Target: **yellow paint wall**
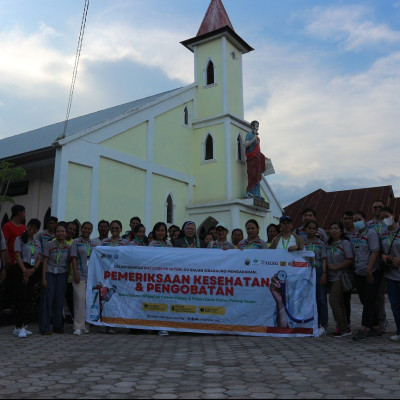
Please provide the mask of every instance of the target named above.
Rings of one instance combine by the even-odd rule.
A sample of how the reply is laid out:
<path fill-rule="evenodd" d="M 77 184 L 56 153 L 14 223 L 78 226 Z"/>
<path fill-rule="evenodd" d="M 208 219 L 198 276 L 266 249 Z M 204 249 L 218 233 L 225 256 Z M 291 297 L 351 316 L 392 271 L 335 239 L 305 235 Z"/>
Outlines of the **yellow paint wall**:
<path fill-rule="evenodd" d="M 231 140 L 232 162 L 232 192 L 233 198 L 242 198 L 245 194 L 248 181 L 247 178 L 247 166 L 245 160 L 245 155 L 243 154 L 244 163 L 242 163 L 237 161 L 237 138 L 240 132 L 241 133 L 242 141 L 243 145 L 244 145 L 246 133 L 245 131 L 240 129 L 236 126 L 232 124 L 231 127 Z"/>
<path fill-rule="evenodd" d="M 130 129 L 111 138 L 101 143 L 101 147 L 102 146 L 133 156 L 143 159 L 147 159 L 147 136 L 148 122 L 139 125 Z"/>
<path fill-rule="evenodd" d="M 225 147 L 225 133 L 223 123 L 209 128 L 202 128 L 195 130 L 194 134 L 193 155 L 192 162 L 194 174 L 196 178 L 196 185 L 194 189 L 194 203 L 213 202 L 226 200 L 226 184 L 225 186 L 226 176 Z M 202 162 L 202 156 L 203 142 L 208 132 L 212 133 L 214 140 L 214 149 L 216 162 L 206 163 Z"/>
<path fill-rule="evenodd" d="M 222 52 L 221 39 L 203 44 L 197 47 L 197 75 L 196 79 L 199 84 L 197 92 L 198 96 L 197 97 L 198 119 L 201 119 L 220 114 L 222 113 Z M 207 62 L 210 57 L 211 57 L 215 65 L 215 77 L 216 85 L 212 86 L 204 87 L 205 83 L 206 83 L 204 79 Z"/>
<path fill-rule="evenodd" d="M 165 167 L 179 171 L 186 174 L 190 174 L 191 170 L 191 158 L 190 149 L 192 148 L 193 132 L 191 125 L 184 127 L 184 104 L 156 117 L 154 125 L 154 162 Z M 190 118 L 192 118 L 193 112 L 193 103 L 191 102 L 186 105 L 189 111 Z"/>
<path fill-rule="evenodd" d="M 119 219 L 122 223 L 125 230 L 129 230 L 129 221 L 132 216 L 136 215 L 144 219 L 145 213 L 145 189 L 146 175 L 144 171 L 138 169 L 119 162 L 110 160 L 105 158 L 100 158 L 100 176 L 98 202 L 98 220 L 104 219 L 108 220 Z"/>
<path fill-rule="evenodd" d="M 228 112 L 242 119 L 243 119 L 243 98 L 242 75 L 242 53 L 235 48 L 228 40 L 227 43 L 227 71 L 228 93 L 227 99 L 228 101 Z M 238 58 L 233 61 L 231 54 L 230 53 L 234 50 Z"/>
<path fill-rule="evenodd" d="M 152 218 L 151 216 L 152 226 L 159 221 L 166 222 L 166 206 L 165 206 L 168 194 L 172 194 L 175 206 L 174 211 L 174 224 L 181 226 L 186 219 L 186 213 L 187 195 L 188 191 L 187 184 L 171 179 L 153 174 L 152 181 Z"/>
<path fill-rule="evenodd" d="M 68 164 L 68 180 L 67 189 L 66 212 L 65 217 L 68 222 L 77 218 L 82 223 L 90 218 L 91 193 L 92 173 L 92 168 L 74 163 L 70 162 Z"/>

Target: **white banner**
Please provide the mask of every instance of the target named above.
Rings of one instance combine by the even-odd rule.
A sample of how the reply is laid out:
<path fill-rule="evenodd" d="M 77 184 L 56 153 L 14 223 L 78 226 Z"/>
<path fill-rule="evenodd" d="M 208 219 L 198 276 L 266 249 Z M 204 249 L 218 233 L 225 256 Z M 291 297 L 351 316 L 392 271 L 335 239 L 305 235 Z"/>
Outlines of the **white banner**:
<path fill-rule="evenodd" d="M 289 252 L 278 250 L 231 250 L 159 248 L 127 246 L 123 247 L 98 247 L 94 249 L 90 261 L 87 296 L 87 321 L 93 325 L 141 329 L 266 336 L 318 336 L 318 321 L 315 291 L 315 271 L 306 260 L 315 254 L 311 252 Z"/>

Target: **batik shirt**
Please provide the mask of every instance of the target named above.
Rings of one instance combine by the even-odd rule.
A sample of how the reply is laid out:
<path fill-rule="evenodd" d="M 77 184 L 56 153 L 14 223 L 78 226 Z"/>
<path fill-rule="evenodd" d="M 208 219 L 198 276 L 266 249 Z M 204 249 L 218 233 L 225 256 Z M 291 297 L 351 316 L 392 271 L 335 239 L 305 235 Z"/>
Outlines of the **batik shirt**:
<path fill-rule="evenodd" d="M 170 241 L 169 240 L 163 241 L 157 240 L 153 240 L 149 245 L 149 247 L 173 247 Z"/>
<path fill-rule="evenodd" d="M 354 245 L 352 245 L 355 258 L 355 270 L 356 274 L 362 276 L 366 276 L 367 269 L 372 252 L 380 252 L 380 244 L 379 237 L 376 231 L 367 227 L 361 232 L 357 233 L 357 238 Z M 380 266 L 379 256 L 373 268 L 371 272 L 375 272 Z"/>
<path fill-rule="evenodd" d="M 37 239 L 40 243 L 42 253 L 44 252 L 45 246 L 47 242 L 52 240 L 55 238 L 55 234 L 52 234 L 47 231 L 49 230 L 43 230 L 36 235 L 36 241 Z"/>
<path fill-rule="evenodd" d="M 335 244 L 328 244 L 326 249 L 327 259 L 327 263 L 329 267 L 329 264 L 339 265 L 343 263 L 348 260 L 353 260 L 354 258 L 353 252 L 351 244 L 348 240 L 342 240 Z M 341 280 L 342 270 L 335 271 L 331 270 L 328 270 L 328 279 L 330 283 L 336 281 Z"/>
<path fill-rule="evenodd" d="M 251 243 L 250 240 L 248 238 L 241 241 L 238 246 L 239 246 L 239 249 L 268 249 L 268 247 L 267 243 L 258 237 L 253 241 Z"/>
<path fill-rule="evenodd" d="M 316 234 L 316 237 L 320 239 L 326 244 L 327 244 L 328 240 L 328 238 L 325 232 L 322 228 L 318 228 L 318 230 Z M 298 235 L 305 241 L 306 237 L 307 237 L 307 233 L 304 227 L 302 226 L 296 230 L 295 233 Z"/>
<path fill-rule="evenodd" d="M 102 241 L 101 246 L 110 246 L 112 247 L 125 246 L 129 245 L 129 243 L 126 239 L 120 238 L 119 238 L 117 243 L 113 243 L 111 238 L 107 238 Z"/>
<path fill-rule="evenodd" d="M 317 238 L 317 237 L 312 240 L 307 237 L 304 240 L 304 249 L 315 253 L 315 256 L 313 260 L 313 267 L 318 268 L 322 267 L 323 258 L 324 259 L 328 258 L 327 257 L 326 250 L 326 246 L 324 242 L 319 238 Z"/>
<path fill-rule="evenodd" d="M 46 272 L 57 274 L 67 273 L 69 268 L 70 254 L 70 246 L 65 242 L 63 247 L 59 247 L 57 240 L 47 242 L 45 246 L 44 257 L 49 259 L 48 260 L 47 268 Z"/>
<path fill-rule="evenodd" d="M 226 240 L 222 243 L 220 241 L 216 240 L 217 241 L 212 241 L 208 244 L 208 248 L 215 249 L 222 249 L 224 250 L 229 249 L 233 249 L 235 248 L 233 244 L 230 242 Z"/>
<path fill-rule="evenodd" d="M 383 254 L 392 256 L 393 257 L 400 258 L 400 232 L 397 232 L 399 228 L 398 223 L 393 231 L 386 230 L 383 234 L 380 235 L 380 239 L 382 244 L 383 250 Z M 400 267 L 392 267 L 389 265 L 385 264 L 386 269 L 385 276 L 387 278 L 396 281 L 400 281 Z M 390 253 L 389 252 L 390 246 L 392 246 Z"/>
<path fill-rule="evenodd" d="M 76 238 L 72 244 L 70 254 L 70 258 L 77 258 L 77 269 L 81 280 L 85 281 L 87 280 L 89 263 L 91 254 L 93 249 L 97 246 L 97 241 L 93 240 L 86 241 L 81 238 Z"/>
<path fill-rule="evenodd" d="M 147 246 L 147 244 L 142 240 L 135 239 L 130 242 L 129 243 L 130 246 Z"/>
<path fill-rule="evenodd" d="M 19 236 L 15 241 L 14 246 L 14 253 L 20 253 L 22 261 L 27 264 L 33 267 L 35 266 L 38 256 L 42 254 L 41 249 L 40 243 L 37 239 L 30 242 L 24 243 Z"/>

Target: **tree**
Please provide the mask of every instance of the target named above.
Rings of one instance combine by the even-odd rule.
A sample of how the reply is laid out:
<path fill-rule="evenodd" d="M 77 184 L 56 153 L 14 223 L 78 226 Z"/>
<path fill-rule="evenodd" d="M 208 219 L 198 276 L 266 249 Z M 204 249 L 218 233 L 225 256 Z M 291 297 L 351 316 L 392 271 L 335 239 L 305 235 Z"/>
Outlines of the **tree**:
<path fill-rule="evenodd" d="M 14 164 L 5 161 L 1 161 L 0 164 L 0 213 L 3 203 L 8 202 L 14 203 L 14 201 L 11 197 L 7 196 L 8 188 L 9 190 L 10 183 L 20 181 L 26 177 L 26 172 L 24 168 L 18 167 L 14 167 Z"/>

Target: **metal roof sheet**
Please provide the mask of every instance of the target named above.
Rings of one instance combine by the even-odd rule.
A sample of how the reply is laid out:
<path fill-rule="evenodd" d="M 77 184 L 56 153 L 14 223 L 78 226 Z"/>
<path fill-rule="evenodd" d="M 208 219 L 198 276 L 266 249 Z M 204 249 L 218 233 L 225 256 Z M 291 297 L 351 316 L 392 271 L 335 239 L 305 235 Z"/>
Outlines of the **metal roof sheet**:
<path fill-rule="evenodd" d="M 310 207 L 316 211 L 317 217 L 317 221 L 322 228 L 327 229 L 332 222 L 341 221 L 343 212 L 348 210 L 355 211 L 363 211 L 366 213 L 368 220 L 373 219 L 371 208 L 373 201 L 378 200 L 382 200 L 384 204 L 392 208 L 397 217 L 400 212 L 400 198 L 395 198 L 392 186 L 384 186 L 358 189 L 329 192 L 319 189 L 293 203 L 285 208 L 285 213 L 291 217 L 295 228 L 302 226 L 302 212 L 305 208 Z"/>
<path fill-rule="evenodd" d="M 197 37 L 201 36 L 227 26 L 234 30 L 233 26 L 225 9 L 221 0 L 212 0 L 210 4 L 197 34 Z"/>
<path fill-rule="evenodd" d="M 32 152 L 51 147 L 54 142 L 61 136 L 64 128 L 64 121 L 57 123 L 0 140 L 0 160 L 15 156 L 21 154 Z M 175 89 L 170 91 L 162 93 L 106 109 L 78 117 L 69 120 L 66 135 L 67 137 L 82 131 L 109 119 L 126 112 L 131 111 L 148 103 L 152 102 L 165 95 L 181 89 Z"/>

